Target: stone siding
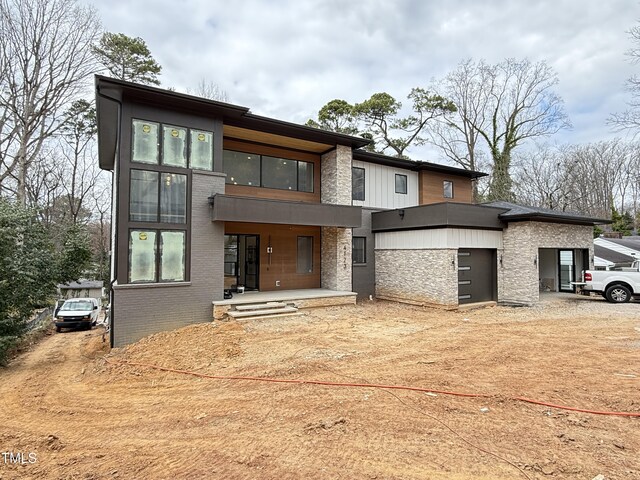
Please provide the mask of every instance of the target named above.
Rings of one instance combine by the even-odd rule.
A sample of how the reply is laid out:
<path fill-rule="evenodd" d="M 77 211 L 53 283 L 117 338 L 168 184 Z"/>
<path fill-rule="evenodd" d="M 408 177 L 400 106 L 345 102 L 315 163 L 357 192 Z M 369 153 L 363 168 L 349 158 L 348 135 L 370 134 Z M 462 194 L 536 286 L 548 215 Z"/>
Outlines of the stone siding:
<path fill-rule="evenodd" d="M 590 268 L 592 267 L 593 251 L 593 227 L 587 226 L 534 222 L 511 222 L 503 232 L 503 250 L 498 250 L 498 301 L 531 304 L 539 302 L 539 266 L 538 249 L 543 248 L 570 249 L 589 249 L 589 256 Z"/>
<path fill-rule="evenodd" d="M 352 291 L 352 229 L 335 227 L 322 227 L 321 234 L 321 286 L 330 290 L 347 291 Z"/>
<path fill-rule="evenodd" d="M 351 176 L 352 156 L 352 151 L 350 147 L 339 145 L 335 149 L 321 156 L 321 203 L 348 205 L 352 205 L 352 180 Z"/>
<path fill-rule="evenodd" d="M 171 330 L 194 323 L 211 321 L 211 301 L 223 299 L 223 269 L 224 225 L 220 222 L 212 222 L 207 198 L 214 193 L 224 193 L 224 175 L 199 173 L 194 171 L 192 175 L 191 242 L 191 263 L 190 282 L 177 284 L 135 285 L 114 286 L 113 323 L 114 346 L 117 347 L 134 342 L 145 336 L 162 331 Z"/>
<path fill-rule="evenodd" d="M 458 294 L 457 249 L 429 249 L 417 250 L 376 250 L 376 297 L 379 298 L 415 304 L 457 306 L 458 302 Z"/>
<path fill-rule="evenodd" d="M 333 290 L 352 291 L 352 233 L 351 229 L 333 227 L 322 227 L 321 234 L 321 287 Z M 321 202 L 326 204 L 351 205 L 352 201 L 351 167 L 352 161 L 352 151 L 350 147 L 339 145 L 335 149 L 323 155 L 321 159 Z"/>

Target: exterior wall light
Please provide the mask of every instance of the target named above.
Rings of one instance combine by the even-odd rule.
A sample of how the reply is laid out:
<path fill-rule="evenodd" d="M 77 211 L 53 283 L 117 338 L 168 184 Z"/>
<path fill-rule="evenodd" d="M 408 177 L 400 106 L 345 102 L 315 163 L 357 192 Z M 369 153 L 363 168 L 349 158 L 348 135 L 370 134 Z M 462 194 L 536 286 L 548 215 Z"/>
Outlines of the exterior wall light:
<path fill-rule="evenodd" d="M 405 210 L 404 209 L 400 209 L 399 211 L 398 209 L 398 212 L 400 219 L 403 219 L 405 214 Z"/>
<path fill-rule="evenodd" d="M 215 205 L 214 204 L 215 195 L 212 195 L 208 197 L 208 204 L 211 206 Z"/>

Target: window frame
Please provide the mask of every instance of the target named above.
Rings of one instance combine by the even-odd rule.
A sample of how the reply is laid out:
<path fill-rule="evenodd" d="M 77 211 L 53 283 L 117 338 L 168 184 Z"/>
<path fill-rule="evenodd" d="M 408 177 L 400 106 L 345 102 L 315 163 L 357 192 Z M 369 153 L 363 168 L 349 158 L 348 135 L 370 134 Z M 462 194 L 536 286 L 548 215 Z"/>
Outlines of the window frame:
<path fill-rule="evenodd" d="M 394 178 L 395 182 L 395 193 L 398 194 L 402 194 L 406 195 L 408 190 L 408 177 L 406 174 L 402 174 L 396 173 Z M 398 191 L 398 179 L 400 178 L 404 178 L 404 191 Z"/>
<path fill-rule="evenodd" d="M 224 164 L 224 154 L 227 152 L 258 157 L 259 171 L 259 185 L 250 185 L 243 183 L 232 183 L 228 174 L 224 185 L 230 185 L 271 189 L 292 192 L 307 193 L 311 194 L 315 193 L 315 179 L 316 181 L 315 163 L 312 161 L 301 160 L 271 155 L 248 152 L 241 150 L 227 149 L 223 149 L 223 173 L 227 173 Z M 264 160 L 264 156 L 272 159 L 290 162 L 294 162 L 296 171 L 295 178 L 295 189 L 282 188 L 271 186 L 265 186 Z M 312 177 L 311 186 L 311 190 L 300 190 L 300 163 L 306 164 L 310 168 Z"/>
<path fill-rule="evenodd" d="M 183 226 L 189 223 L 190 199 L 191 177 L 186 173 L 184 169 L 178 167 L 170 168 L 165 168 L 168 166 L 159 165 L 160 168 L 154 169 L 149 169 L 129 168 L 128 211 L 128 222 L 137 224 L 150 225 L 154 224 L 171 225 L 178 225 Z M 155 173 L 157 177 L 156 206 L 156 216 L 155 221 L 133 220 L 132 215 L 131 203 L 132 199 L 132 191 L 133 171 L 150 172 Z M 162 221 L 162 194 L 163 190 L 161 184 L 163 175 L 180 175 L 185 177 L 185 196 L 184 200 L 185 218 L 184 222 L 170 222 Z"/>
<path fill-rule="evenodd" d="M 313 275 L 315 266 L 314 263 L 314 235 L 298 235 L 296 238 L 296 275 Z M 300 266 L 299 262 L 300 256 L 300 238 L 304 238 L 309 240 L 310 250 L 309 254 L 310 264 L 310 270 L 306 271 L 300 271 Z"/>
<path fill-rule="evenodd" d="M 127 238 L 127 284 L 136 285 L 171 284 L 181 284 L 189 281 L 190 276 L 189 259 L 190 250 L 188 247 L 189 235 L 189 231 L 184 228 L 177 229 L 167 228 L 150 228 L 135 226 L 129 226 Z M 134 231 L 154 232 L 155 236 L 154 251 L 154 280 L 134 281 L 131 280 L 132 254 L 132 249 L 131 238 Z M 162 259 L 162 243 L 161 239 L 164 232 L 179 232 L 183 233 L 184 242 L 183 249 L 183 256 L 184 262 L 183 266 L 184 280 L 165 280 L 161 279 Z"/>
<path fill-rule="evenodd" d="M 450 180 L 443 180 L 443 198 L 448 199 L 453 199 L 454 197 L 454 182 Z M 450 195 L 447 195 L 447 188 L 448 184 L 450 187 Z"/>
<path fill-rule="evenodd" d="M 214 158 L 216 134 L 214 130 L 207 130 L 200 128 L 190 127 L 183 125 L 161 121 L 155 121 L 149 120 L 139 117 L 132 116 L 130 119 L 131 128 L 130 132 L 131 136 L 130 141 L 130 153 L 129 160 L 130 168 L 135 168 L 135 166 L 146 166 L 141 169 L 149 169 L 146 167 L 163 167 L 169 169 L 173 168 L 190 171 L 194 170 L 202 172 L 211 172 L 215 171 L 215 163 Z M 156 162 L 145 162 L 134 159 L 134 122 L 142 122 L 157 125 L 157 139 Z M 164 156 L 165 128 L 185 129 L 185 142 L 186 159 L 185 166 L 174 165 L 164 163 Z M 197 168 L 192 167 L 192 137 L 195 132 L 211 135 L 211 168 L 207 169 Z"/>
<path fill-rule="evenodd" d="M 356 266 L 360 266 L 367 265 L 367 251 L 366 253 L 367 245 L 367 236 L 352 236 L 352 265 Z M 356 262 L 355 257 L 353 254 L 355 250 L 355 240 L 362 240 L 363 244 L 362 243 L 363 261 L 361 262 Z"/>
<path fill-rule="evenodd" d="M 362 167 L 356 167 L 352 166 L 352 201 L 365 201 L 366 197 L 366 187 L 365 189 L 366 181 L 366 169 Z M 356 198 L 356 193 L 354 179 L 353 181 L 354 175 L 354 170 L 362 170 L 362 198 Z"/>

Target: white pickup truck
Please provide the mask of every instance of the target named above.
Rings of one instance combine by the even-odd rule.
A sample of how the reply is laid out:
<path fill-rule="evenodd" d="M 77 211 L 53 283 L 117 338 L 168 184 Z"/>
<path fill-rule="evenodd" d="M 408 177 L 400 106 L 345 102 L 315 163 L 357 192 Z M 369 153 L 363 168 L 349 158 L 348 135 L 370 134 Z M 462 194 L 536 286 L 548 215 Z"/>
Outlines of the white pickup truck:
<path fill-rule="evenodd" d="M 616 303 L 623 303 L 628 302 L 633 296 L 640 297 L 640 261 L 637 260 L 632 263 L 631 267 L 618 267 L 608 270 L 589 270 L 584 272 L 583 282 L 578 284 L 581 288 L 581 293 L 586 294 L 593 292 L 603 295 L 609 302 Z"/>

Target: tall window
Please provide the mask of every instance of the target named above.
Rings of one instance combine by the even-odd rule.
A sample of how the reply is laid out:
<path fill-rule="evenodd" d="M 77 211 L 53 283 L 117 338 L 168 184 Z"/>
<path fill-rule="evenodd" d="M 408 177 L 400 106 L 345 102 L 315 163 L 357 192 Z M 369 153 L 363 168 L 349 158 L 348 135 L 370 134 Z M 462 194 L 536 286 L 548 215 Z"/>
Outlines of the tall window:
<path fill-rule="evenodd" d="M 395 193 L 402 194 L 407 194 L 407 175 L 397 174 L 395 174 Z"/>
<path fill-rule="evenodd" d="M 445 180 L 444 182 L 443 180 L 443 194 L 444 198 L 454 198 L 453 183 L 454 182 Z"/>
<path fill-rule="evenodd" d="M 213 132 L 157 123 L 138 119 L 133 119 L 132 124 L 132 162 L 139 163 L 206 170 L 213 170 Z"/>
<path fill-rule="evenodd" d="M 187 176 L 179 174 L 138 170 L 132 169 L 130 172 L 131 176 L 130 187 L 130 221 L 141 222 L 186 223 Z"/>
<path fill-rule="evenodd" d="M 297 236 L 297 268 L 296 270 L 298 274 L 304 274 L 313 273 L 313 236 Z"/>
<path fill-rule="evenodd" d="M 355 265 L 362 264 L 366 264 L 366 237 L 352 237 L 352 263 Z"/>
<path fill-rule="evenodd" d="M 354 200 L 365 201 L 365 168 L 352 167 L 352 199 Z"/>

